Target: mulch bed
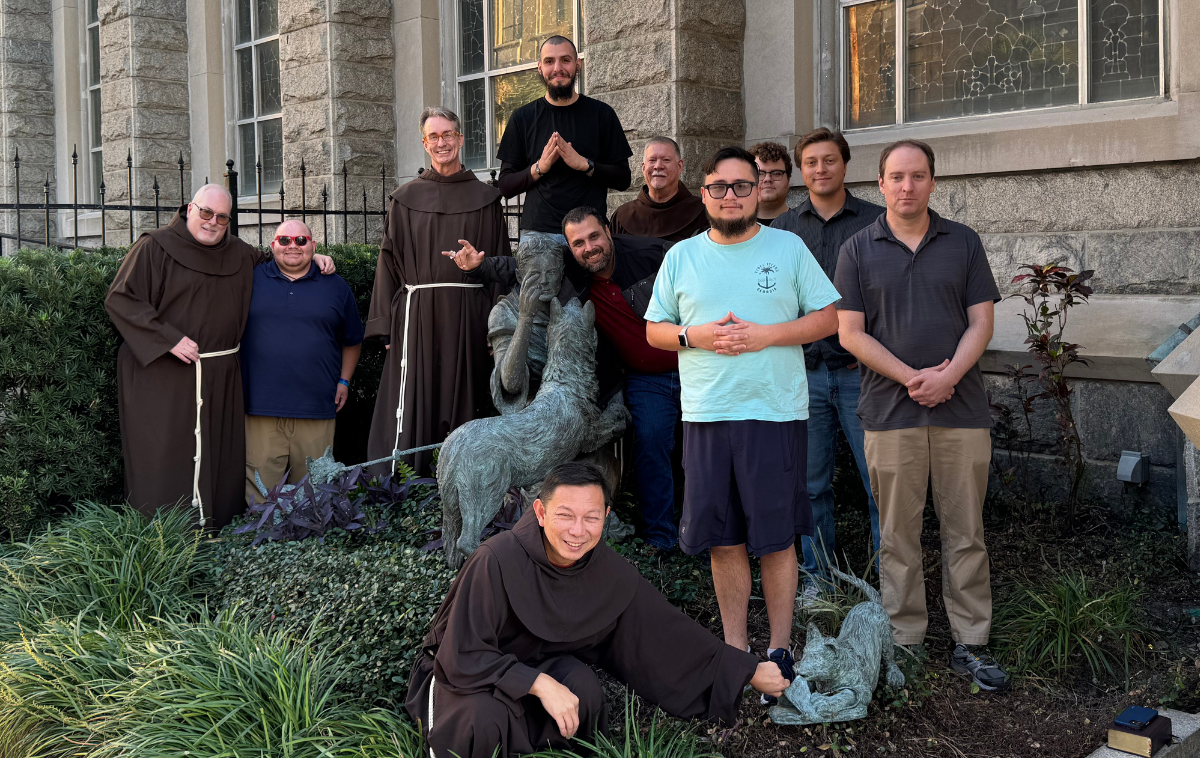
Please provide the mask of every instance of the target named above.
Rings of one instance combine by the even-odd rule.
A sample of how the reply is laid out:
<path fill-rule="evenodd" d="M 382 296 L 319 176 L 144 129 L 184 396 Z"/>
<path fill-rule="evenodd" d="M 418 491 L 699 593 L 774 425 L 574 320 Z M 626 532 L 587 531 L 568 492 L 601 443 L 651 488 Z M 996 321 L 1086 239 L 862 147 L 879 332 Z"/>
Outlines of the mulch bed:
<path fill-rule="evenodd" d="M 938 525 L 930 507 L 926 516 L 923 545 L 930 627 L 926 643 L 929 659 L 923 668 L 912 662 L 902 664 L 910 680 L 902 692 L 880 686 L 866 719 L 843 724 L 803 727 L 774 725 L 755 696 L 744 699 L 737 726 L 720 730 L 698 724 L 713 748 L 728 758 L 779 758 L 840 753 L 909 756 L 1053 756 L 1057 758 L 1082 758 L 1104 743 L 1111 717 L 1130 704 L 1200 711 L 1200 628 L 1187 611 L 1200 607 L 1200 578 L 1186 569 L 1184 536 L 1165 514 L 1119 513 L 1103 505 L 1093 505 L 1076 515 L 1076 529 L 1063 530 L 1060 516 L 1048 510 L 989 507 L 987 535 L 995 603 L 999 603 L 1016 588 L 1055 570 L 1079 571 L 1102 587 L 1135 581 L 1145 589 L 1142 602 L 1153 637 L 1145 659 L 1130 676 L 1131 684 L 1091 680 L 1084 669 L 1073 680 L 1056 682 L 1018 676 L 1008 694 L 970 693 L 970 683 L 949 670 L 948 659 L 952 643 L 942 600 Z M 839 552 L 846 550 L 849 566 L 860 573 L 868 560 L 865 504 L 846 517 L 839 512 Z M 762 601 L 751 603 L 750 628 L 754 651 L 764 651 L 769 631 Z M 709 596 L 686 606 L 687 612 L 720 636 L 721 631 L 714 600 Z M 624 705 L 623 689 L 610 681 L 613 712 L 619 714 Z M 803 620 L 798 615 L 793 644 L 799 650 L 803 644 Z M 640 719 L 648 724 L 651 709 L 642 707 Z"/>

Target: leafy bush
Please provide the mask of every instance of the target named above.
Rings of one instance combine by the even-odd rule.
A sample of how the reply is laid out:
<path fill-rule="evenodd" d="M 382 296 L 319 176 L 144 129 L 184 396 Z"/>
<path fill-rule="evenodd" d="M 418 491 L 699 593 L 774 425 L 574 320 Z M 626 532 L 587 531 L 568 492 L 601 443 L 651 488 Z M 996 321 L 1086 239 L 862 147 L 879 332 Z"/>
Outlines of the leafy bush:
<path fill-rule="evenodd" d="M 342 536 L 319 541 L 265 543 L 253 548 L 244 540 L 226 537 L 213 547 L 209 563 L 213 585 L 219 588 L 212 599 L 220 608 L 238 608 L 238 615 L 307 638 L 341 645 L 335 654 L 348 671 L 341 684 L 359 697 L 397 707 L 405 699 L 409 671 L 423 637 L 454 576 L 441 553 L 425 552 L 412 546 L 380 539 L 364 541 Z"/>
<path fill-rule="evenodd" d="M 1107 591 L 1097 591 L 1082 573 L 1064 573 L 1033 586 L 1020 587 L 998 610 L 994 634 L 999 655 L 1010 663 L 1014 671 L 1061 680 L 1082 663 L 1093 678 L 1118 679 L 1117 670 L 1123 670 L 1124 681 L 1128 681 L 1130 659 L 1141 660 L 1144 656 L 1143 641 L 1148 631 L 1138 618 L 1138 603 L 1141 593 L 1130 584 Z"/>
<path fill-rule="evenodd" d="M 197 612 L 196 584 L 201 575 L 196 558 L 200 535 L 192 527 L 191 515 L 184 509 L 164 510 L 150 520 L 128 506 L 117 509 L 85 502 L 75 513 L 27 542 L 11 546 L 0 559 L 0 641 L 14 639 L 48 621 L 81 616 L 93 625 L 102 623 L 116 629 L 133 629 L 149 618 L 191 617 Z"/>
<path fill-rule="evenodd" d="M 104 309 L 103 300 L 124 252 L 111 250 L 94 253 L 21 250 L 15 256 L 0 258 L 0 491 L 0 532 L 22 536 L 37 520 L 63 504 L 82 499 L 113 499 L 121 493 L 122 466 L 116 396 L 115 356 L 119 338 Z"/>
<path fill-rule="evenodd" d="M 720 753 L 703 750 L 697 737 L 684 723 L 673 720 L 661 724 L 662 712 L 656 708 L 646 729 L 642 729 L 637 702 L 627 694 L 623 728 L 615 739 L 600 734 L 594 743 L 583 740 L 578 741 L 585 750 L 583 754 L 597 758 L 721 758 Z M 547 750 L 533 754 L 527 758 L 584 758 L 580 754 L 569 750 Z"/>
<path fill-rule="evenodd" d="M 104 297 L 126 251 L 125 247 L 98 251 L 21 250 L 14 256 L 0 258 L 0 537 L 9 534 L 20 538 L 55 509 L 80 500 L 115 502 L 121 497 L 123 472 L 116 390 L 116 353 L 120 339 L 104 308 Z M 340 412 L 336 448 L 343 460 L 362 461 L 383 362 L 383 348 L 374 342 L 364 346 L 347 406 Z M 378 248 L 362 245 L 336 245 L 324 250 L 335 259 L 339 274 L 351 285 L 364 320 L 369 306 Z"/>

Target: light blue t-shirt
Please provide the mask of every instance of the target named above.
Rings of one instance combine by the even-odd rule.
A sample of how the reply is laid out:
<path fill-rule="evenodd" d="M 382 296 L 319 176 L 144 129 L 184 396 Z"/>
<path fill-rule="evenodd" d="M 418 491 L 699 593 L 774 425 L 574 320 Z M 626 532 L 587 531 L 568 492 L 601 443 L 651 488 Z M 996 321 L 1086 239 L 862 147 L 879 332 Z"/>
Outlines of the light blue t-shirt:
<path fill-rule="evenodd" d="M 758 233 L 748 241 L 731 245 L 716 244 L 707 232 L 682 241 L 668 251 L 656 279 L 653 296 L 645 315 L 646 321 L 693 325 L 709 323 L 731 312 L 740 319 L 767 325 L 788 322 L 839 301 L 839 294 L 798 235 L 760 225 Z M 803 348 L 798 346 L 772 346 L 761 351 L 729 356 L 701 349 L 680 350 L 679 359 L 683 420 L 693 422 L 740 420 L 792 421 L 808 419 L 808 393 Z"/>

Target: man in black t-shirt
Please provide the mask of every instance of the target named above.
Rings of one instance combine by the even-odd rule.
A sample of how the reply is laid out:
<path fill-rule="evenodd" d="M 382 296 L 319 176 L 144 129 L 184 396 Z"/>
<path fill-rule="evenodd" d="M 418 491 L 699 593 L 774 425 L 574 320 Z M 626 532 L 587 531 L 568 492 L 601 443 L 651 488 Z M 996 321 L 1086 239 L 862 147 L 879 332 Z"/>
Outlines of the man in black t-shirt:
<path fill-rule="evenodd" d="M 607 214 L 607 190 L 627 190 L 632 180 L 628 160 L 632 153 L 617 115 L 609 105 L 574 92 L 580 64 L 574 44 L 566 37 L 554 36 L 544 41 L 539 52 L 538 73 L 547 89 L 546 96 L 523 106 L 513 113 L 504 131 L 497 153 L 501 162 L 500 189 L 505 198 L 526 192 L 520 230 L 561 235 L 562 220 L 569 210 L 582 206 L 594 207 Z"/>

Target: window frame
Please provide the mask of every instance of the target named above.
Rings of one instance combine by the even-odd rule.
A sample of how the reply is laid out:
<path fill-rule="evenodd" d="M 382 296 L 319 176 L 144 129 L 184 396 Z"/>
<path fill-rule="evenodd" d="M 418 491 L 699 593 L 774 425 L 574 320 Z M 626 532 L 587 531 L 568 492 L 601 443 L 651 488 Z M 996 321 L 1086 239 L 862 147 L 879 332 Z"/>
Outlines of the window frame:
<path fill-rule="evenodd" d="M 257 199 L 259 190 L 257 173 L 252 175 L 256 183 L 253 191 L 246 193 L 245 168 L 248 164 L 243 153 L 241 130 L 243 126 L 253 124 L 255 132 L 256 165 L 262 158 L 262 123 L 274 120 L 282 121 L 282 89 L 280 112 L 260 116 L 259 46 L 275 41 L 278 48 L 282 43 L 278 25 L 274 34 L 259 37 L 258 0 L 249 0 L 251 23 L 249 41 L 239 43 L 237 39 L 238 10 L 238 0 L 232 0 L 231 46 L 230 68 L 232 76 L 232 96 L 231 100 L 234 150 L 237 162 L 234 170 L 239 170 L 238 197 L 240 206 Z M 248 118 L 241 118 L 241 75 L 238 65 L 238 54 L 245 49 L 251 49 L 251 81 L 254 115 Z M 262 193 L 263 200 L 279 198 L 278 191 Z M 278 19 L 278 3 L 282 0 L 275 0 L 277 4 L 276 15 Z"/>
<path fill-rule="evenodd" d="M 99 19 L 98 0 L 85 0 L 81 8 L 83 17 L 84 39 L 82 61 L 83 76 L 81 76 L 83 104 L 82 109 L 86 164 L 82 173 L 86 180 L 91 202 L 96 203 L 100 201 L 99 186 L 103 180 L 102 104 L 103 100 L 102 89 L 101 50 L 98 39 L 100 23 Z M 91 37 L 92 29 L 96 29 L 97 41 L 95 52 L 95 67 L 98 73 L 95 84 L 90 80 L 93 67 Z M 101 169 L 98 176 L 95 170 L 96 155 L 100 155 Z M 94 20 L 90 14 L 94 4 L 97 8 Z M 96 103 L 93 104 L 93 92 L 96 96 Z M 101 112 L 94 112 L 98 107 Z"/>
<path fill-rule="evenodd" d="M 836 0 L 837 17 L 835 21 L 838 60 L 837 99 L 837 122 L 845 133 L 862 134 L 876 131 L 923 125 L 969 122 L 1017 114 L 1037 114 L 1162 101 L 1168 98 L 1169 85 L 1166 55 L 1167 41 L 1167 18 L 1170 12 L 1170 0 L 1159 0 L 1158 27 L 1158 56 L 1159 74 L 1158 91 L 1154 96 L 1117 100 L 1091 101 L 1090 60 L 1091 29 L 1089 15 L 1090 0 L 1078 0 L 1077 11 L 1079 33 L 1077 32 L 1078 100 L 1075 104 L 930 119 L 906 120 L 905 113 L 907 94 L 907 55 L 906 0 L 895 0 L 897 18 L 895 22 L 896 78 L 895 121 L 890 124 L 861 127 L 849 127 L 848 107 L 849 73 L 847 41 L 846 12 L 848 8 L 873 3 L 879 0 Z"/>
<path fill-rule="evenodd" d="M 452 65 L 455 111 L 462 117 L 462 86 L 465 82 L 484 80 L 485 118 L 485 166 L 471 170 L 484 175 L 493 170 L 499 171 L 500 163 L 495 154 L 499 147 L 495 139 L 495 116 L 493 90 L 494 80 L 503 76 L 537 69 L 538 61 L 497 68 L 492 68 L 492 5 L 499 0 L 481 0 L 483 11 L 483 33 L 484 67 L 480 72 L 469 74 L 460 74 L 462 55 L 462 33 L 461 0 L 453 0 L 453 28 Z M 580 48 L 580 31 L 582 20 L 582 0 L 566 0 L 571 4 L 572 29 L 571 38 L 578 52 Z M 580 94 L 584 93 L 584 73 L 581 69 L 575 86 Z M 578 55 L 581 62 L 586 58 L 581 50 Z"/>

